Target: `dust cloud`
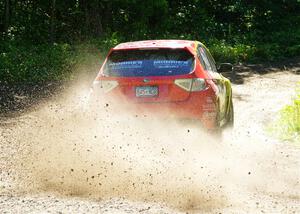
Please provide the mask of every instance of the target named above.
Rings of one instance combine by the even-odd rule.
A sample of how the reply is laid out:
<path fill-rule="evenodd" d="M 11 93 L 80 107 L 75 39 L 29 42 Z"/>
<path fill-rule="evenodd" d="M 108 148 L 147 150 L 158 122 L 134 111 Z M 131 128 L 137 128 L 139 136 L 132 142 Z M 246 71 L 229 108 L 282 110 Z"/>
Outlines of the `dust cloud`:
<path fill-rule="evenodd" d="M 33 192 L 51 192 L 68 196 L 76 196 L 100 199 L 108 199 L 118 197 L 138 201 L 158 202 L 182 210 L 198 210 L 209 211 L 219 208 L 229 207 L 245 203 L 248 199 L 248 192 L 254 190 L 280 195 L 286 193 L 290 196 L 297 197 L 299 190 L 299 184 L 294 176 L 295 171 L 286 171 L 284 176 L 280 174 L 280 170 L 263 164 L 277 157 L 278 152 L 273 144 L 262 143 L 256 138 L 240 135 L 245 132 L 240 129 L 226 130 L 222 138 L 216 138 L 207 134 L 195 125 L 183 124 L 175 120 L 147 113 L 140 114 L 129 110 L 133 107 L 123 102 L 102 100 L 89 106 L 89 89 L 81 86 L 73 86 L 60 98 L 45 104 L 37 111 L 30 113 L 30 118 L 23 124 L 19 124 L 15 131 L 15 135 L 20 143 L 28 144 L 20 161 L 25 170 L 23 189 Z"/>

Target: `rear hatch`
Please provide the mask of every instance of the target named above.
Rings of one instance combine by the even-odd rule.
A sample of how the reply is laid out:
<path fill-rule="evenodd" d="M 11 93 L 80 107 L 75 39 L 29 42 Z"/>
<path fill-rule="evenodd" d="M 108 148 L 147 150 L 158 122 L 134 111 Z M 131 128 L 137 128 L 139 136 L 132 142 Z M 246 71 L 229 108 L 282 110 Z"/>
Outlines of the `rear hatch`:
<path fill-rule="evenodd" d="M 105 78 L 102 78 L 103 83 L 106 80 L 112 81 L 111 87 L 112 85 L 111 91 L 118 91 L 126 97 L 137 102 L 160 102 L 183 101 L 189 98 L 192 81 L 191 80 L 192 74 L 195 67 L 195 58 L 187 49 L 177 49 L 157 48 L 155 49 L 144 49 L 122 50 L 114 50 L 109 56 L 103 68 L 103 74 Z"/>

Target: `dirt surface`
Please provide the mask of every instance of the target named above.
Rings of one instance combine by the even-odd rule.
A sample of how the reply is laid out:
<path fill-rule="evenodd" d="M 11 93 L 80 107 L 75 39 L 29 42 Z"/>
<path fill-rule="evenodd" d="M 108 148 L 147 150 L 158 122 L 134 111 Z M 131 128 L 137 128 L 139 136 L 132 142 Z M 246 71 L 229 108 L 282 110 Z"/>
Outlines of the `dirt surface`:
<path fill-rule="evenodd" d="M 179 123 L 175 121 L 165 121 L 159 118 L 149 118 L 149 115 L 138 115 L 130 116 L 118 106 L 112 106 L 106 101 L 98 105 L 99 109 L 90 110 L 86 105 L 88 87 L 70 87 L 67 92 L 57 94 L 48 101 L 40 103 L 29 112 L 11 116 L 3 112 L 0 123 L 0 213 L 2 213 L 187 213 L 300 213 L 300 147 L 292 144 L 281 142 L 268 135 L 264 128 L 275 119 L 279 110 L 290 101 L 295 92 L 296 83 L 300 81 L 299 66 L 287 67 L 285 71 L 267 68 L 257 69 L 251 67 L 240 69 L 237 80 L 233 85 L 235 114 L 235 126 L 233 130 L 226 130 L 221 138 L 215 139 L 205 134 L 197 127 Z"/>

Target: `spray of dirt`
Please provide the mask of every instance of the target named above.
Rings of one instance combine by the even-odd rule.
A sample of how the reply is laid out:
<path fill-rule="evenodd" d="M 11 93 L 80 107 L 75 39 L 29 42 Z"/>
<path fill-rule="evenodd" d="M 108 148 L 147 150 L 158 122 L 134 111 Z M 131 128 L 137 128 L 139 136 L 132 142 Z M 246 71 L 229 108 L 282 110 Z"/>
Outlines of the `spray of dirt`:
<path fill-rule="evenodd" d="M 299 184 L 294 176 L 295 171 L 287 171 L 285 175 L 280 175 L 280 170 L 273 167 L 271 169 L 263 166 L 264 161 L 273 160 L 278 152 L 274 146 L 270 144 L 255 142 L 260 140 L 239 135 L 240 130 L 233 130 L 235 134 L 225 133 L 223 140 L 213 138 L 202 131 L 196 126 L 183 125 L 174 120 L 166 120 L 155 117 L 151 114 L 137 115 L 127 112 L 131 107 L 122 103 L 110 103 L 102 101 L 96 105 L 87 107 L 88 89 L 84 90 L 73 87 L 71 91 L 57 101 L 46 104 L 38 111 L 31 113 L 31 118 L 15 132 L 21 142 L 25 142 L 31 145 L 22 160 L 22 165 L 27 169 L 26 190 L 30 186 L 32 191 L 48 191 L 68 195 L 106 199 L 114 197 L 122 197 L 133 200 L 165 203 L 178 209 L 185 210 L 199 209 L 208 211 L 222 207 L 228 207 L 247 201 L 246 197 L 241 200 L 241 192 L 246 194 L 253 189 L 274 194 L 282 194 L 286 192 L 291 196 L 296 197 L 299 192 Z"/>
<path fill-rule="evenodd" d="M 119 197 L 124 197 L 136 200 L 142 200 L 164 202 L 182 208 L 192 207 L 199 204 L 224 203 L 226 196 L 219 184 L 217 173 L 213 172 L 218 164 L 221 172 L 222 165 L 217 163 L 219 159 L 213 150 L 218 146 L 204 134 L 200 134 L 197 128 L 185 128 L 173 121 L 164 122 L 157 119 L 142 118 L 131 116 L 122 111 L 119 104 L 120 110 L 116 111 L 110 106 L 98 106 L 97 110 L 85 112 L 77 110 L 68 111 L 59 107 L 44 109 L 36 115 L 35 125 L 31 125 L 28 136 L 22 136 L 23 140 L 32 142 L 33 147 L 32 154 L 28 160 L 27 165 L 31 172 L 30 180 L 35 182 L 38 188 L 48 191 L 56 191 L 66 194 L 85 196 L 94 196 L 102 198 Z"/>

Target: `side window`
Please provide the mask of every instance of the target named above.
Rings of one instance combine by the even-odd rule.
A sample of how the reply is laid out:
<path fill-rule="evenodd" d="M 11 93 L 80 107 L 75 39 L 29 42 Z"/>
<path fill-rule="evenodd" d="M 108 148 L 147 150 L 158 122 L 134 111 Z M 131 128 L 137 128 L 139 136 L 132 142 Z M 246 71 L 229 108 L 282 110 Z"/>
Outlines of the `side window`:
<path fill-rule="evenodd" d="M 200 45 L 197 49 L 199 59 L 201 63 L 205 70 L 206 69 L 207 71 L 211 71 L 209 72 L 213 71 L 213 69 L 209 60 L 206 54 L 205 49 L 201 46 Z"/>
<path fill-rule="evenodd" d="M 209 61 L 213 72 L 217 72 L 217 67 L 216 69 L 215 61 L 209 51 L 205 48 L 203 48 L 206 55 Z"/>
<path fill-rule="evenodd" d="M 203 57 L 201 53 L 201 46 L 198 46 L 197 51 L 198 58 L 202 66 L 206 71 L 207 69 L 207 67 L 203 59 Z"/>

